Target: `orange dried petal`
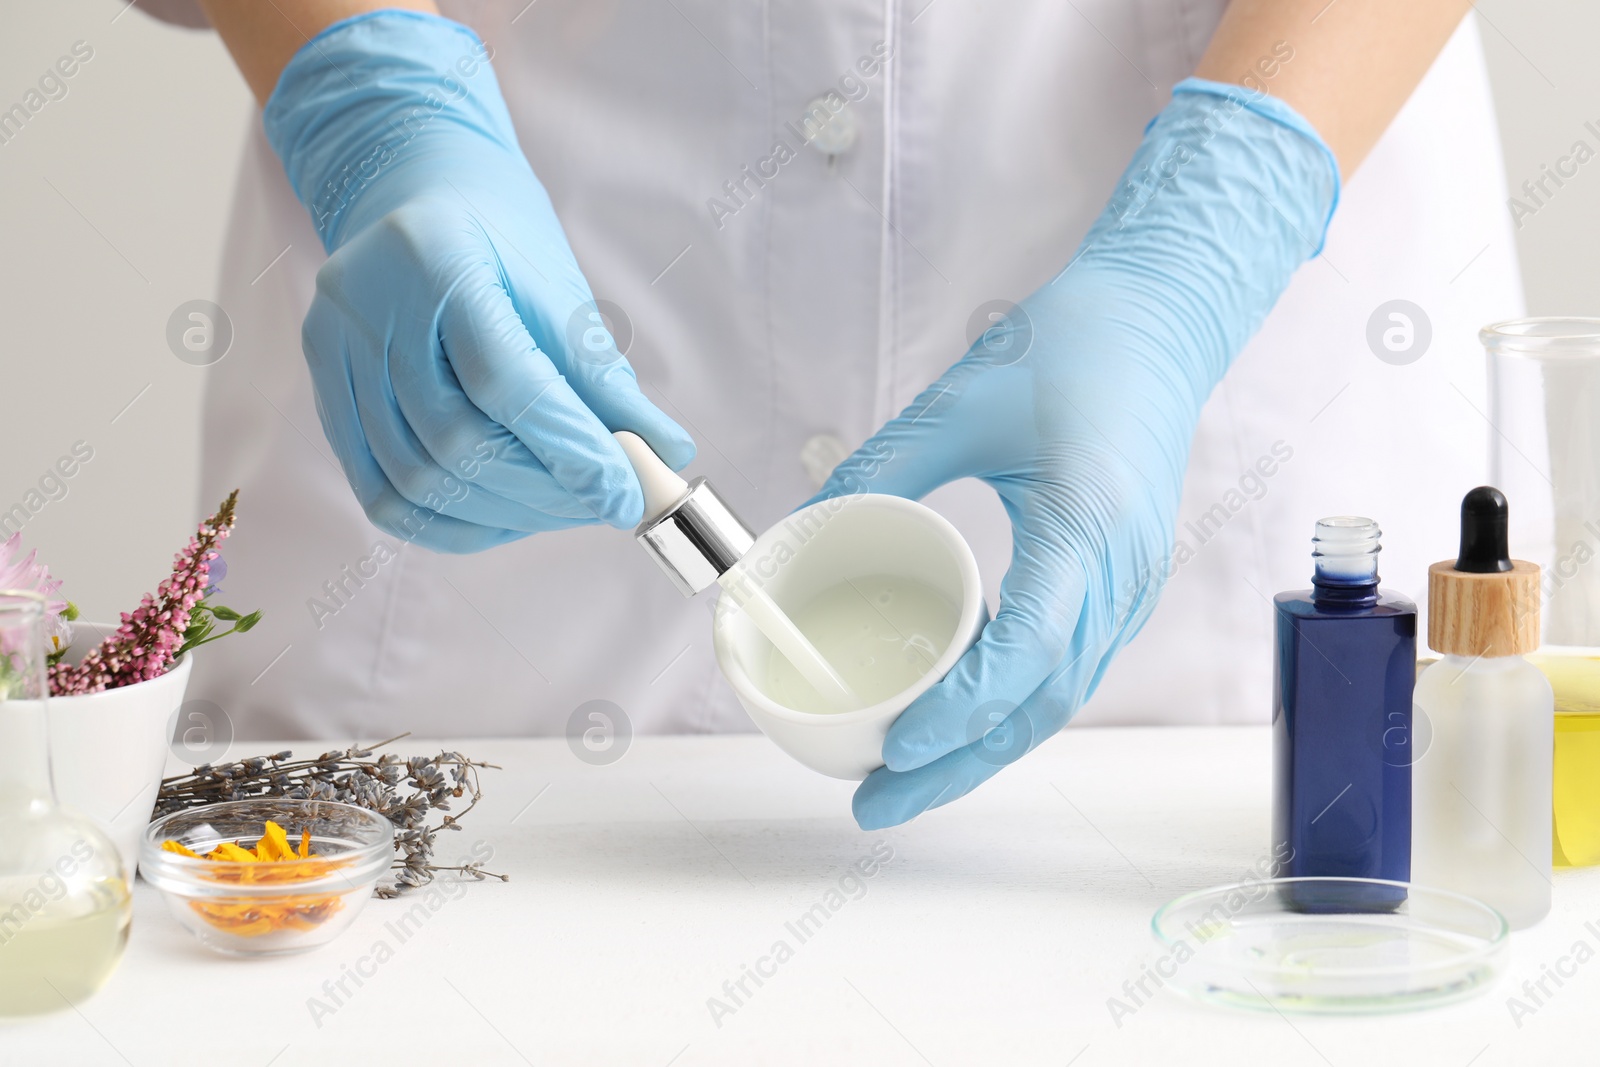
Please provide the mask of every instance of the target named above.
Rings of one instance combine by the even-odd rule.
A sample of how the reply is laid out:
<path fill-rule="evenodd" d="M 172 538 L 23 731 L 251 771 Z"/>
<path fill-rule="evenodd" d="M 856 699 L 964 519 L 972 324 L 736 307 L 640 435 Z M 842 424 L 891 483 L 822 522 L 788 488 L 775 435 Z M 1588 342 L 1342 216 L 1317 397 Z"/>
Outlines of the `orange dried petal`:
<path fill-rule="evenodd" d="M 254 853 L 234 843 L 228 842 L 221 842 L 209 853 L 206 858 L 231 862 L 256 862 L 258 858 Z"/>
<path fill-rule="evenodd" d="M 168 839 L 162 843 L 162 850 L 196 859 L 202 859 L 203 857 L 189 849 L 176 840 Z"/>
<path fill-rule="evenodd" d="M 310 857 L 310 847 L 311 835 L 309 827 L 303 828 L 298 852 L 298 856 L 303 859 Z"/>
<path fill-rule="evenodd" d="M 276 924 L 268 916 L 261 916 L 254 921 L 236 926 L 229 931 L 237 936 L 250 937 L 259 936 L 273 932 L 276 928 Z"/>
<path fill-rule="evenodd" d="M 289 845 L 287 835 L 283 827 L 277 823 L 269 820 L 265 823 L 263 835 L 256 845 L 256 853 L 259 860 L 273 862 L 295 858 L 294 853 Z"/>

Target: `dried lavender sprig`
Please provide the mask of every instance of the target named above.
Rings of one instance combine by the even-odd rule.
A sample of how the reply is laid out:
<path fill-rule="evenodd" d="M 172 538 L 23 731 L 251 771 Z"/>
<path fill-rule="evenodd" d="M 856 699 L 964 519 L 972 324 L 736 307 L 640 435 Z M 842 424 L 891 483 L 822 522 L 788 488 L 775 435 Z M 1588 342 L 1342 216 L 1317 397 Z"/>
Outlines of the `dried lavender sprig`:
<path fill-rule="evenodd" d="M 433 757 L 402 758 L 387 752 L 372 760 L 373 753 L 409 735 L 402 734 L 372 746 L 325 752 L 316 759 L 293 760 L 290 750 L 220 765 L 205 764 L 163 781 L 155 809 L 156 816 L 218 802 L 265 797 L 328 800 L 356 804 L 386 817 L 396 826 L 395 849 L 402 854 L 391 869 L 398 871 L 393 886 L 379 886 L 376 895 L 387 898 L 430 883 L 439 872 L 456 871 L 481 880 L 490 876 L 506 882 L 510 877 L 482 870 L 479 863 L 450 867 L 431 864 L 435 839 L 439 830 L 460 830 L 459 822 L 481 799 L 478 769 L 501 769 L 496 765 L 470 759 L 450 750 Z M 427 823 L 431 811 L 449 811 L 450 800 L 470 794 L 470 802 L 461 812 L 444 816 L 438 826 Z M 401 796 L 399 789 L 410 789 L 409 795 Z"/>

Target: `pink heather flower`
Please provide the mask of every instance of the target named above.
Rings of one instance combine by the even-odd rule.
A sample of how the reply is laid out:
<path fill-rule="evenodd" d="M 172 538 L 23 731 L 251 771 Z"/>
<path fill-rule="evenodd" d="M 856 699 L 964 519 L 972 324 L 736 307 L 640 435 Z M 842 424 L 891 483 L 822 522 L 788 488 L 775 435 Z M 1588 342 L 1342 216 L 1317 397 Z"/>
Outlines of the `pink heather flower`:
<path fill-rule="evenodd" d="M 118 629 L 77 665 L 59 663 L 51 668 L 51 688 L 54 695 L 92 693 L 152 679 L 166 673 L 183 641 L 192 610 L 208 583 L 209 562 L 217 557 L 216 548 L 230 533 L 235 521 L 236 490 L 224 501 L 217 513 L 204 522 L 182 551 L 175 556 L 172 574 L 160 584 L 155 594 L 145 594 L 135 612 L 122 614 Z"/>
<path fill-rule="evenodd" d="M 37 551 L 30 551 L 25 557 L 21 557 L 21 532 L 14 532 L 0 547 L 0 590 L 35 592 L 46 598 L 45 634 L 50 646 L 46 651 L 57 652 L 71 642 L 72 632 L 70 624 L 63 615 L 67 608 L 67 600 L 56 595 L 63 583 L 60 579 L 53 579 L 44 563 L 36 563 Z"/>
<path fill-rule="evenodd" d="M 48 611 L 57 615 L 66 610 L 66 600 L 55 595 L 63 583 L 58 579 L 53 579 L 44 564 L 36 562 L 37 551 L 31 551 L 21 559 L 21 536 L 20 531 L 13 534 L 0 548 L 0 590 L 17 590 L 35 592 L 46 597 Z"/>

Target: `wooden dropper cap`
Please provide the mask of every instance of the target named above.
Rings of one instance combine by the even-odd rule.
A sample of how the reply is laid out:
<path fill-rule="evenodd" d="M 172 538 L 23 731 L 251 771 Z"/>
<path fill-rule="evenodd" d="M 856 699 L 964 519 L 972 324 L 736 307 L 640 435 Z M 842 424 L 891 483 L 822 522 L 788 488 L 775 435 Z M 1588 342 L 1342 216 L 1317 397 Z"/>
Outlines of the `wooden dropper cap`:
<path fill-rule="evenodd" d="M 1429 568 L 1429 646 L 1439 653 L 1471 657 L 1498 657 L 1535 652 L 1540 641 L 1540 568 L 1534 564 L 1508 558 L 1508 504 L 1502 492 L 1484 485 L 1470 491 L 1462 502 L 1460 551 L 1457 559 L 1437 562 Z"/>

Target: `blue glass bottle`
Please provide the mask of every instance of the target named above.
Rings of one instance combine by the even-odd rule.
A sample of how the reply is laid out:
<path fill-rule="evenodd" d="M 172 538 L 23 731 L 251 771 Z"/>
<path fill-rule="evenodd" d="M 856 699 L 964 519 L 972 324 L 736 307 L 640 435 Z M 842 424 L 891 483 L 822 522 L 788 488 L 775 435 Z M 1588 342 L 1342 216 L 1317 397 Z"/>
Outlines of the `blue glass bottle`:
<path fill-rule="evenodd" d="M 1378 587 L 1379 527 L 1374 521 L 1356 516 L 1320 519 L 1313 541 L 1313 588 L 1276 595 L 1276 660 L 1273 729 L 1275 763 L 1273 847 L 1279 877 L 1326 876 L 1409 881 L 1410 868 L 1412 729 L 1412 698 L 1416 667 L 1417 608 L 1409 598 Z"/>

